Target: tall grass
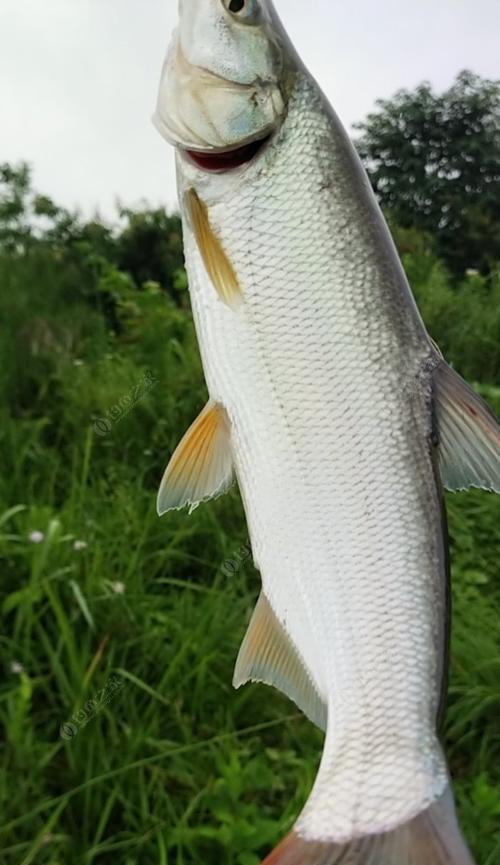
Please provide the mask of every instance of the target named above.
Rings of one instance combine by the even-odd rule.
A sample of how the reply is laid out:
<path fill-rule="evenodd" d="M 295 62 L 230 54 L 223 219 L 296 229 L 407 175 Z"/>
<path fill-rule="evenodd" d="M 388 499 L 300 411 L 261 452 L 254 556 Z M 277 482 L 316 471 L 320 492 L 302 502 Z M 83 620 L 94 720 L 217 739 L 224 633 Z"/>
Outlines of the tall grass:
<path fill-rule="evenodd" d="M 150 282 L 139 291 L 129 277 L 110 266 L 86 276 L 45 248 L 0 259 L 0 364 L 1 412 L 0 537 L 3 680 L 0 691 L 0 718 L 5 731 L 0 778 L 0 861 L 6 865 L 92 865 L 158 865 L 191 863 L 255 865 L 292 824 L 310 789 L 321 751 L 322 737 L 279 693 L 256 685 L 234 693 L 230 685 L 236 653 L 258 592 L 259 576 L 240 552 L 247 539 L 240 499 L 235 491 L 215 503 L 159 521 L 155 514 L 155 495 L 167 458 L 206 398 L 190 314 Z M 475 493 L 449 498 L 455 609 L 452 669 L 446 737 L 464 827 L 481 865 L 493 865 L 500 860 L 500 653 L 499 595 L 500 501 L 485 494 Z M 453 291 L 436 264 L 416 260 L 421 253 L 409 253 L 419 293 L 436 337 L 447 339 L 449 322 L 441 317 L 438 292 Z M 473 332 L 463 334 L 455 359 L 475 375 Z M 466 315 L 474 325 L 474 282 L 468 281 L 460 297 L 471 297 Z M 483 390 L 500 409 L 493 369 Z"/>

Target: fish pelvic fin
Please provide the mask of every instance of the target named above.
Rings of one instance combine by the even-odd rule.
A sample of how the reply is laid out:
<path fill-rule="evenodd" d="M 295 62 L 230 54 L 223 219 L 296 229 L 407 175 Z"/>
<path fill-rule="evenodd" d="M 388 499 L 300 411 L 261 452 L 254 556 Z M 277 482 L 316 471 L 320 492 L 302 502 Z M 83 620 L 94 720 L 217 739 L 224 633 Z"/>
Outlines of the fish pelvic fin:
<path fill-rule="evenodd" d="M 157 508 L 159 517 L 171 510 L 180 509 L 189 505 L 192 512 L 200 503 L 223 494 L 231 485 L 233 477 L 233 464 L 230 446 L 230 433 L 229 420 L 223 405 L 210 401 L 186 433 L 174 453 L 165 471 L 158 495 Z"/>
<path fill-rule="evenodd" d="M 500 423 L 488 406 L 446 362 L 441 361 L 434 372 L 434 394 L 435 414 L 440 445 L 439 451 L 441 474 L 444 486 L 449 490 L 456 491 L 475 487 L 500 493 Z"/>
<path fill-rule="evenodd" d="M 274 686 L 295 703 L 313 723 L 325 731 L 327 720 L 327 707 L 298 650 L 279 621 L 266 595 L 262 592 L 257 603 L 237 659 L 232 685 L 237 689 L 249 681 Z"/>
<path fill-rule="evenodd" d="M 206 270 L 221 300 L 228 306 L 236 309 L 242 301 L 242 293 L 238 278 L 232 264 L 210 222 L 207 206 L 199 197 L 195 189 L 191 187 L 185 192 L 185 201 L 191 224 L 198 248 Z"/>
<path fill-rule="evenodd" d="M 306 839 L 293 830 L 263 862 L 262 865 L 476 865 L 461 834 L 456 818 L 452 794 L 449 787 L 445 794 L 425 811 L 410 821 L 387 833 L 367 836 L 342 844 Z"/>

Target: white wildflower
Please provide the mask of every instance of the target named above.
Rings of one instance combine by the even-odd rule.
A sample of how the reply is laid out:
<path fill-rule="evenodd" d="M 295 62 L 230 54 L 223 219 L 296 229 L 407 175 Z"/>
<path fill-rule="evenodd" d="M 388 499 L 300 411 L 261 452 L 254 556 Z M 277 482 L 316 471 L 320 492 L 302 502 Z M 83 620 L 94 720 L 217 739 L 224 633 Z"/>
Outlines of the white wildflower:
<path fill-rule="evenodd" d="M 29 538 L 30 542 L 36 544 L 43 542 L 44 538 L 44 533 L 38 530 L 37 530 L 30 532 Z"/>
<path fill-rule="evenodd" d="M 24 667 L 23 666 L 19 661 L 15 660 L 10 663 L 10 669 L 11 673 L 18 675 L 19 675 L 24 671 Z"/>
<path fill-rule="evenodd" d="M 82 540 L 75 540 L 74 544 L 73 545 L 73 549 L 78 552 L 84 550 L 88 547 L 88 543 L 86 541 Z"/>
<path fill-rule="evenodd" d="M 112 591 L 116 593 L 117 594 L 124 594 L 125 590 L 125 585 L 124 583 L 120 581 L 116 581 L 111 584 Z"/>

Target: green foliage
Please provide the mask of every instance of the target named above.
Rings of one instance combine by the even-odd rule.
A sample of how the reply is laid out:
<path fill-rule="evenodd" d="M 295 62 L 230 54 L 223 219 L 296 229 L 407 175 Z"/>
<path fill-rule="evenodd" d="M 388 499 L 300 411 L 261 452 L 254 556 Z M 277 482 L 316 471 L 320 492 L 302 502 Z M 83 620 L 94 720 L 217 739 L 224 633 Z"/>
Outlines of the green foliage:
<path fill-rule="evenodd" d="M 177 215 L 169 215 L 163 210 L 135 212 L 124 208 L 120 210 L 118 225 L 109 226 L 96 219 L 85 222 L 76 214 L 58 206 L 48 197 L 36 194 L 32 189 L 29 167 L 24 164 L 13 166 L 0 164 L 0 250 L 14 255 L 46 248 L 51 259 L 57 253 L 58 258 L 92 274 L 103 264 L 112 264 L 129 275 L 138 287 L 149 281 L 156 282 L 181 304 L 186 287 L 183 277 L 184 261 L 183 257 L 181 221 Z"/>
<path fill-rule="evenodd" d="M 0 163 L 0 244 L 13 251 L 25 241 L 30 232 L 28 220 L 29 212 L 28 196 L 30 191 L 30 174 L 28 166 L 24 164 L 16 167 Z"/>
<path fill-rule="evenodd" d="M 182 230 L 179 220 L 170 216 L 163 210 L 135 212 L 123 210 L 121 215 L 127 219 L 127 225 L 118 238 L 117 265 L 123 270 L 129 273 L 138 285 L 150 281 L 158 282 L 173 294 L 179 289 L 179 271 L 183 266 Z"/>
<path fill-rule="evenodd" d="M 500 265 L 492 270 L 488 276 L 481 276 L 476 270 L 454 280 L 441 260 L 436 257 L 428 237 L 413 229 L 403 229 L 393 226 L 393 232 L 410 282 L 426 325 L 431 335 L 439 345 L 447 360 L 470 382 L 500 382 Z"/>
<path fill-rule="evenodd" d="M 489 81 L 464 70 L 449 90 L 437 96 L 426 82 L 412 92 L 401 90 L 391 100 L 378 100 L 378 110 L 357 126 L 361 134 L 357 144 L 383 207 L 391 213 L 395 222 L 403 227 L 415 227 L 434 236 L 438 253 L 455 274 L 463 274 L 468 267 L 486 272 L 498 260 L 500 244 L 500 81 Z"/>
<path fill-rule="evenodd" d="M 241 504 L 236 491 L 208 506 L 159 521 L 155 512 L 155 495 L 168 455 L 207 398 L 190 313 L 185 308 L 185 277 L 169 230 L 178 225 L 157 212 L 128 214 L 120 228 L 82 221 L 33 194 L 20 168 L 4 189 L 3 200 L 25 201 L 0 219 L 0 319 L 3 325 L 0 347 L 0 542 L 3 681 L 0 687 L 0 717 L 5 733 L 0 780 L 0 861 L 12 865 L 156 865 L 200 863 L 255 865 L 292 824 L 310 790 L 321 751 L 322 737 L 278 692 L 257 685 L 234 692 L 230 684 L 237 651 L 258 592 L 259 577 L 242 551 L 247 539 Z M 464 828 L 482 865 L 494 865 L 500 856 L 499 603 L 500 498 L 475 493 L 449 498 L 455 605 L 451 681 L 446 737 Z M 419 231 L 399 230 L 397 240 L 433 334 L 459 369 L 476 381 L 493 404 L 500 410 L 498 336 L 499 279 L 472 276 L 455 283 Z M 141 238 L 144 242 L 160 270 L 148 270 Z M 155 242 L 167 233 L 167 247 Z"/>

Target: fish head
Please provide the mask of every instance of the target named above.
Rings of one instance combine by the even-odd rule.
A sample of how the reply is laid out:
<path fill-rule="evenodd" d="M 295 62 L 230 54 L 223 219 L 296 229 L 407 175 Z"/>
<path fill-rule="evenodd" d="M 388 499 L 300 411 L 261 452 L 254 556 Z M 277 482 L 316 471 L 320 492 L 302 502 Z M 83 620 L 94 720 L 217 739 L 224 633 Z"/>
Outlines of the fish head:
<path fill-rule="evenodd" d="M 160 133 L 173 145 L 203 162 L 212 160 L 215 167 L 227 167 L 250 154 L 268 139 L 280 124 L 286 112 L 288 57 L 286 38 L 270 0 L 179 0 L 179 24 L 173 35 L 161 78 L 157 107 L 153 121 Z"/>

